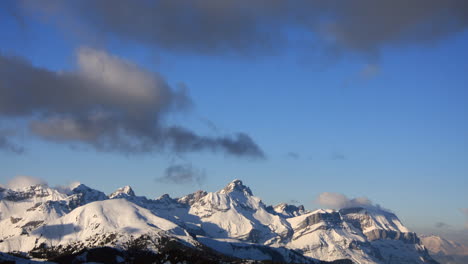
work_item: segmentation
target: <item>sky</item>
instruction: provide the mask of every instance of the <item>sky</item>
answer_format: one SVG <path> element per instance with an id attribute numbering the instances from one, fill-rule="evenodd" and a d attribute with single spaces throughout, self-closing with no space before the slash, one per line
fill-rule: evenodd
<path id="1" fill-rule="evenodd" d="M 4 185 L 18 176 L 31 176 L 56 187 L 78 181 L 107 193 L 125 185 L 131 185 L 137 194 L 152 198 L 167 193 L 176 198 L 198 190 L 216 191 L 234 179 L 240 179 L 267 204 L 287 203 L 304 204 L 306 208 L 339 207 L 358 201 L 379 205 L 396 213 L 405 224 L 415 231 L 448 235 L 459 240 L 468 239 L 468 48 L 468 6 L 464 0 L 374 1 L 370 0 L 336 1 L 237 0 L 147 1 L 54 1 L 7 0 L 0 3 L 0 181 Z"/>

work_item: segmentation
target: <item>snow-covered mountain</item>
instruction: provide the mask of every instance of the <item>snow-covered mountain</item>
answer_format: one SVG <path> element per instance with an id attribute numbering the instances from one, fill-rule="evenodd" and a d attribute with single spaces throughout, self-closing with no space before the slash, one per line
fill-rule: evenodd
<path id="1" fill-rule="evenodd" d="M 436 260 L 443 264 L 464 264 L 468 263 L 468 246 L 443 238 L 439 236 L 433 235 L 425 236 L 427 235 L 421 235 L 421 241 L 431 254 Z"/>
<path id="2" fill-rule="evenodd" d="M 155 199 L 137 196 L 130 186 L 125 186 L 108 195 L 81 184 L 67 190 L 59 190 L 43 185 L 35 185 L 20 190 L 0 189 L 0 252 L 58 261 L 88 256 L 89 250 L 101 250 L 115 252 L 102 254 L 107 256 L 114 254 L 113 262 L 123 261 L 130 256 L 135 257 L 135 246 L 158 260 L 168 259 L 179 254 L 213 260 L 224 258 L 224 262 L 243 263 L 240 259 L 267 260 L 290 263 L 318 263 L 322 261 L 334 261 L 341 263 L 437 263 L 432 259 L 416 234 L 409 231 L 399 220 L 396 215 L 376 207 L 308 211 L 302 206 L 283 204 L 267 207 L 241 180 L 234 180 L 221 190 L 214 192 L 198 191 L 180 198 L 172 198 L 167 194 Z"/>

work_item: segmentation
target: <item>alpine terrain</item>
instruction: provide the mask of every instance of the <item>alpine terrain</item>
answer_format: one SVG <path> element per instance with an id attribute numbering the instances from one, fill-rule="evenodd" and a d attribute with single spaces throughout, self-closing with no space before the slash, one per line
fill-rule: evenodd
<path id="1" fill-rule="evenodd" d="M 42 185 L 35 185 L 20 189 L 0 188 L 0 253 L 0 262 L 13 263 L 36 263 L 42 261 L 61 263 L 82 263 L 87 262 L 120 263 L 250 263 L 257 261 L 273 261 L 281 263 L 392 263 L 396 264 L 437 263 L 430 255 L 418 236 L 403 225 L 395 214 L 377 207 L 358 207 L 336 210 L 324 209 L 309 211 L 302 206 L 283 204 L 268 206 L 239 180 L 234 180 L 221 190 L 214 192 L 198 191 L 180 198 L 172 198 L 167 194 L 155 199 L 137 196 L 128 185 L 108 195 L 79 183 L 65 190 Z"/>
<path id="2" fill-rule="evenodd" d="M 433 257 L 438 261 L 443 264 L 464 264 L 468 263 L 468 246 L 434 235 L 428 236 L 424 235 L 420 237 L 423 244 L 428 250 Z"/>

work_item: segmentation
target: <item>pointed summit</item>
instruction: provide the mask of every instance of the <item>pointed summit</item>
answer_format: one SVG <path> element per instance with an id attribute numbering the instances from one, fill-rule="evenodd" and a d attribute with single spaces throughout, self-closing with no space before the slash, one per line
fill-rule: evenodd
<path id="1" fill-rule="evenodd" d="M 118 189 L 111 194 L 110 193 L 109 198 L 113 199 L 114 198 L 135 197 L 135 194 L 133 190 L 130 186 L 125 186 L 123 187 Z"/>
<path id="2" fill-rule="evenodd" d="M 237 179 L 235 179 L 224 188 L 218 192 L 223 193 L 225 193 L 226 194 L 234 192 L 240 192 L 246 194 L 244 195 L 248 195 L 252 196 L 253 195 L 249 187 L 245 186 L 241 180 Z"/>
<path id="3" fill-rule="evenodd" d="M 106 200 L 107 196 L 102 192 L 91 188 L 83 184 L 79 183 L 73 185 L 76 186 L 71 189 L 70 204 L 70 208 L 75 208 L 92 202 L 97 201 Z"/>

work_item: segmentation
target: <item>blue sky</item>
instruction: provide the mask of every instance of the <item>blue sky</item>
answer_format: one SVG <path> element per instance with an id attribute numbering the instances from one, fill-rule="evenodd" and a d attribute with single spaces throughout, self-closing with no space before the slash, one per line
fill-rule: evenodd
<path id="1" fill-rule="evenodd" d="M 44 179 L 51 185 L 64 185 L 76 180 L 108 193 L 124 185 L 131 185 L 138 194 L 153 197 L 168 193 L 176 197 L 201 189 L 215 191 L 238 177 L 268 204 L 297 201 L 311 209 L 319 207 L 315 200 L 321 192 L 338 192 L 352 198 L 363 196 L 393 211 L 411 228 L 440 233 L 463 229 L 466 219 L 459 209 L 468 207 L 468 88 L 468 31 L 464 28 L 435 36 L 432 41 L 419 40 L 401 44 L 397 42 L 378 46 L 378 52 L 365 52 L 345 49 L 338 55 L 325 54 L 300 42 L 305 35 L 304 31 L 286 27 L 287 38 L 299 41 L 279 47 L 273 52 L 250 49 L 248 55 L 240 55 L 233 50 L 211 54 L 189 50 L 172 50 L 161 45 L 132 39 L 111 32 L 101 39 L 95 31 L 85 31 L 88 36 L 83 39 L 77 28 L 65 26 L 51 18 L 39 18 L 8 1 L 0 10 L 2 16 L 0 50 L 2 55 L 23 57 L 34 66 L 57 72 L 75 70 L 76 50 L 85 47 L 101 50 L 163 76 L 171 87 L 184 83 L 194 106 L 186 111 L 176 111 L 164 117 L 164 123 L 182 125 L 199 134 L 214 138 L 239 132 L 248 134 L 265 154 L 265 158 L 235 156 L 219 151 L 128 153 L 97 151 L 85 142 L 74 142 L 72 148 L 68 142 L 46 140 L 28 131 L 27 123 L 36 116 L 13 117 L 0 113 L 0 128 L 14 131 L 14 143 L 23 146 L 26 152 L 19 154 L 0 149 L 0 182 L 5 184 L 16 175 L 27 175 Z M 189 164 L 205 179 L 198 183 L 190 179 L 184 182 L 158 181 L 168 167 L 176 164 Z M 440 221 L 451 226 L 443 229 L 434 227 Z M 19 10 L 22 18 L 15 17 L 9 10 Z M 85 17 L 77 17 L 78 22 L 86 21 Z"/>

